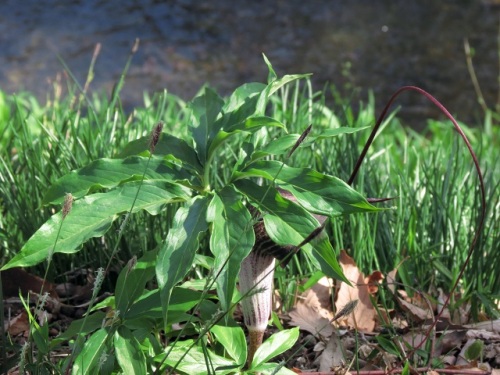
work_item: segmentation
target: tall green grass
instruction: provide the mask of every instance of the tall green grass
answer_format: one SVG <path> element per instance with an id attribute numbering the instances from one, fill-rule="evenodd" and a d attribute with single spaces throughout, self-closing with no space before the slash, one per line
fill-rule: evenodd
<path id="1" fill-rule="evenodd" d="M 367 273 L 377 269 L 387 272 L 399 266 L 398 274 L 403 284 L 436 294 L 440 287 L 446 292 L 450 291 L 466 258 L 480 216 L 479 182 L 467 149 L 449 121 L 428 120 L 422 132 L 417 132 L 401 123 L 394 114 L 384 122 L 353 186 L 366 196 L 375 198 L 392 197 L 396 199 L 386 204 L 391 210 L 379 213 L 354 215 L 333 221 L 331 227 L 336 248 L 350 249 L 359 267 Z M 485 178 L 487 201 L 486 224 L 460 285 L 461 299 L 456 306 L 467 300 L 471 302 L 474 316 L 483 307 L 492 315 L 497 316 L 500 281 L 496 266 L 500 260 L 499 196 L 500 172 L 499 164 L 500 128 L 486 124 L 474 128 L 461 124 L 478 156 Z M 373 125 L 375 121 L 374 98 L 370 94 L 368 103 L 360 103 L 357 114 L 340 100 L 340 106 L 326 107 L 324 93 L 312 94 L 307 85 L 305 89 L 288 89 L 276 103 L 275 116 L 288 124 L 291 129 L 304 129 L 310 122 L 316 130 L 326 127 L 347 126 L 356 128 Z M 308 150 L 297 154 L 296 164 L 305 164 L 347 180 L 369 134 L 369 130 L 319 142 Z"/>

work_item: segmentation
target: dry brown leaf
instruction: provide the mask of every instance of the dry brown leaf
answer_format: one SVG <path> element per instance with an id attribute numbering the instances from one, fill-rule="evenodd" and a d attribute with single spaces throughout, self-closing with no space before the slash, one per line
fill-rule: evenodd
<path id="1" fill-rule="evenodd" d="M 428 309 L 424 309 L 404 300 L 404 299 L 397 297 L 397 301 L 402 309 L 409 314 L 409 318 L 414 322 L 419 323 L 428 319 L 433 319 L 433 312 Z"/>
<path id="2" fill-rule="evenodd" d="M 343 352 L 340 343 L 339 339 L 336 335 L 332 335 L 326 346 L 326 347 L 320 356 L 319 359 L 320 366 L 319 369 L 320 372 L 329 372 L 335 368 L 342 368 L 345 366 L 345 362 Z"/>
<path id="3" fill-rule="evenodd" d="M 12 336 L 16 336 L 24 332 L 28 332 L 30 328 L 28 315 L 27 315 L 26 311 L 22 311 L 22 312 L 14 317 L 9 321 L 5 323 L 4 331 L 8 332 Z"/>
<path id="4" fill-rule="evenodd" d="M 330 323 L 333 315 L 329 306 L 331 285 L 325 276 L 316 284 L 301 295 L 295 307 L 289 314 L 291 319 L 290 324 L 301 328 L 315 335 L 320 335 L 326 338 L 331 336 L 333 332 L 333 328 Z"/>
<path id="5" fill-rule="evenodd" d="M 357 267 L 353 259 L 342 249 L 339 259 L 339 262 L 346 277 L 351 283 L 352 287 L 344 283 L 339 283 L 335 305 L 337 312 L 341 310 L 345 305 L 354 300 L 359 300 L 356 309 L 343 320 L 350 326 L 354 327 L 359 330 L 365 332 L 373 332 L 376 325 L 376 312 L 370 300 L 370 291 L 374 291 L 376 283 L 384 277 L 378 270 L 366 278 L 363 274 Z"/>

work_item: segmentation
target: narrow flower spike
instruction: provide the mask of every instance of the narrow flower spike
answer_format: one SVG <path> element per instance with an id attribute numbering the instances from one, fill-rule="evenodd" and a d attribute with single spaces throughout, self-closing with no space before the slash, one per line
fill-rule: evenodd
<path id="1" fill-rule="evenodd" d="M 63 221 L 67 215 L 71 212 L 72 206 L 74 199 L 71 193 L 69 193 L 65 195 L 65 197 L 62 210 L 62 215 Z"/>
<path id="2" fill-rule="evenodd" d="M 160 121 L 155 127 L 152 132 L 151 135 L 149 145 L 149 149 L 151 154 L 153 154 L 155 150 L 155 148 L 159 140 L 163 127 L 163 122 Z"/>

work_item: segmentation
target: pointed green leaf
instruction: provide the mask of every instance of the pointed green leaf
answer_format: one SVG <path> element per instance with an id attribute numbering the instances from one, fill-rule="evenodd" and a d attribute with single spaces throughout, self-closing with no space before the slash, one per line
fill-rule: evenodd
<path id="1" fill-rule="evenodd" d="M 368 203 L 366 199 L 343 181 L 335 177 L 320 173 L 310 168 L 294 168 L 277 161 L 257 161 L 246 168 L 241 172 L 236 172 L 233 176 L 237 178 L 248 177 L 262 177 L 275 182 L 282 188 L 291 192 L 297 199 L 299 203 L 309 211 L 327 216 L 333 216 L 358 212 L 380 211 L 380 209 Z"/>
<path id="2" fill-rule="evenodd" d="M 277 79 L 277 75 L 271 63 L 265 54 L 263 54 L 263 57 L 264 61 L 268 68 L 269 74 L 268 72 L 268 77 L 267 82 L 270 83 L 276 80 Z"/>
<path id="3" fill-rule="evenodd" d="M 108 330 L 105 327 L 93 333 L 86 342 L 81 352 L 75 360 L 72 371 L 72 374 L 78 375 L 83 374 L 94 374 L 99 372 L 97 368 L 100 359 L 106 348 L 106 339 L 108 334 Z"/>
<path id="4" fill-rule="evenodd" d="M 291 329 L 282 331 L 275 333 L 268 338 L 257 350 L 255 354 L 252 362 L 249 369 L 257 370 L 258 366 L 265 363 L 271 359 L 291 348 L 295 343 L 299 336 L 299 329 L 300 328 L 296 327 Z"/>
<path id="5" fill-rule="evenodd" d="M 168 134 L 162 133 L 156 146 L 153 156 L 162 158 L 167 155 L 171 155 L 176 159 L 186 164 L 197 171 L 201 171 L 202 167 L 197 157 L 195 150 L 183 140 Z M 123 151 L 119 153 L 116 157 L 122 159 L 134 155 L 149 156 L 149 149 L 150 135 L 128 143 L 125 147 Z"/>
<path id="6" fill-rule="evenodd" d="M 266 229 L 271 239 L 276 243 L 282 245 L 298 245 L 317 228 L 319 227 L 319 222 L 306 210 L 302 207 L 282 197 L 278 191 L 274 188 L 260 186 L 248 180 L 239 180 L 234 182 L 234 186 L 258 206 L 261 211 L 265 213 L 263 218 Z M 303 246 L 303 249 L 316 267 L 320 268 L 325 275 L 348 282 L 347 281 L 340 266 L 337 261 L 335 252 L 327 238 L 326 234 L 322 234 L 317 240 Z M 315 250 L 311 251 L 311 244 Z"/>
<path id="7" fill-rule="evenodd" d="M 360 127 L 356 128 L 350 127 L 339 127 L 331 129 L 327 129 L 323 131 L 318 135 L 314 136 L 308 136 L 304 143 L 305 146 L 317 141 L 334 137 L 344 134 L 352 134 L 370 128 L 370 126 L 365 127 Z"/>
<path id="8" fill-rule="evenodd" d="M 238 180 L 234 184 L 237 189 L 247 196 L 250 200 L 256 204 L 261 212 L 264 212 L 264 222 L 269 234 L 274 241 L 281 245 L 297 245 L 303 241 L 308 235 L 320 225 L 318 221 L 308 212 L 303 208 L 296 204 L 282 197 L 275 188 L 266 186 L 260 186 L 249 180 Z"/>
<path id="9" fill-rule="evenodd" d="M 247 356 L 247 345 L 245 335 L 242 328 L 238 326 L 230 326 L 214 325 L 210 330 L 215 336 L 217 340 L 224 348 L 227 352 L 230 357 L 235 360 L 235 362 L 241 365 L 245 364 Z"/>
<path id="10" fill-rule="evenodd" d="M 128 328 L 124 326 L 120 326 L 114 336 L 114 344 L 117 360 L 124 374 L 134 374 L 141 375 L 146 374 L 146 358 L 137 339 Z"/>
<path id="11" fill-rule="evenodd" d="M 243 204 L 241 199 L 241 195 L 236 193 L 232 187 L 226 187 L 214 196 L 211 202 L 208 218 L 209 221 L 213 222 L 210 240 L 210 248 L 215 257 L 215 261 L 214 266 L 217 277 L 217 291 L 223 312 L 229 310 L 236 283 L 236 279 L 239 272 L 241 263 L 251 250 L 255 241 L 255 236 L 252 224 L 252 217 L 248 210 Z"/>
<path id="12" fill-rule="evenodd" d="M 219 115 L 224 104 L 224 101 L 219 97 L 215 91 L 207 87 L 205 87 L 204 93 L 201 95 L 195 98 L 189 103 L 189 107 L 191 110 L 191 120 L 190 124 L 192 131 L 193 138 L 195 142 L 195 147 L 201 164 L 203 165 L 207 159 L 207 154 L 210 142 L 220 129 L 221 124 L 216 122 Z"/>
<path id="13" fill-rule="evenodd" d="M 172 182 L 184 180 L 194 182 L 193 174 L 165 160 L 157 158 L 150 159 L 146 157 L 133 156 L 125 159 L 99 159 L 80 169 L 71 172 L 57 180 L 48 190 L 43 200 L 43 204 L 58 204 L 62 203 L 66 194 L 70 193 L 77 199 L 89 193 L 89 191 L 104 188 L 108 189 L 113 188 L 126 181 L 142 179 L 144 171 L 146 170 L 145 179 L 149 179 L 166 180 Z"/>
<path id="14" fill-rule="evenodd" d="M 194 257 L 199 245 L 199 235 L 208 229 L 208 225 L 206 221 L 206 214 L 209 201 L 207 197 L 195 198 L 189 207 L 183 207 L 179 208 L 174 218 L 173 224 L 164 242 L 159 251 L 156 267 L 156 274 L 161 295 L 162 305 L 164 316 L 166 317 L 169 305 L 170 298 L 173 287 L 183 278 L 192 266 Z"/>
<path id="15" fill-rule="evenodd" d="M 127 313 L 131 306 L 143 293 L 147 282 L 153 278 L 155 274 L 155 268 L 157 252 L 153 250 L 145 253 L 140 259 L 134 261 L 133 257 L 120 273 L 116 283 L 115 294 L 115 302 L 116 310 L 120 311 L 120 315 L 122 316 Z"/>
<path id="16" fill-rule="evenodd" d="M 257 117 L 251 117 L 239 123 L 233 123 L 229 128 L 227 133 L 225 130 L 220 130 L 217 134 L 212 142 L 211 141 L 210 148 L 208 154 L 212 155 L 219 146 L 232 136 L 238 134 L 247 132 L 252 133 L 258 130 L 263 127 L 279 127 L 284 128 L 285 126 L 280 122 L 272 118 L 263 116 Z"/>
<path id="17" fill-rule="evenodd" d="M 196 346 L 188 349 L 188 345 L 193 341 L 187 341 L 183 343 L 178 343 L 172 347 L 168 347 L 164 350 L 169 353 L 167 357 L 165 352 L 158 355 L 153 359 L 157 362 L 161 362 L 172 368 L 175 367 L 178 372 L 189 374 L 203 375 L 214 374 L 213 370 L 217 370 L 216 375 L 233 374 L 238 365 L 233 361 L 217 355 L 212 352 L 208 349 L 204 351 L 202 347 Z M 226 368 L 226 370 L 220 369 L 222 368 Z"/>
<path id="18" fill-rule="evenodd" d="M 145 210 L 154 215 L 161 211 L 165 205 L 176 202 L 181 202 L 189 199 L 190 195 L 189 189 L 168 182 L 148 180 L 141 185 L 140 181 L 130 182 L 105 193 L 100 193 L 87 196 L 73 203 L 72 209 L 65 219 L 61 226 L 62 216 L 60 212 L 54 215 L 28 240 L 19 253 L 4 266 L 2 270 L 14 267 L 25 267 L 34 265 L 43 261 L 52 253 L 75 253 L 84 242 L 93 237 L 102 236 L 110 227 L 113 221 L 117 219 L 120 214 L 128 212 L 132 206 L 134 201 L 133 212 Z M 139 188 L 140 189 L 136 200 L 135 200 Z"/>
<path id="19" fill-rule="evenodd" d="M 233 92 L 224 105 L 223 110 L 224 114 L 231 114 L 232 115 L 239 111 L 240 116 L 237 116 L 241 119 L 248 117 L 254 113 L 255 109 L 256 100 L 252 100 L 255 98 L 266 88 L 265 84 L 256 82 L 243 84 L 239 87 Z"/>
<path id="20" fill-rule="evenodd" d="M 256 115 L 264 115 L 266 107 L 269 99 L 274 93 L 287 84 L 296 80 L 309 77 L 312 74 L 298 74 L 296 75 L 286 75 L 281 78 L 274 80 L 268 84 L 265 90 L 263 90 L 259 97 L 259 99 L 256 108 Z"/>
<path id="21" fill-rule="evenodd" d="M 299 134 L 288 134 L 271 141 L 267 145 L 262 148 L 255 151 L 251 156 L 251 160 L 254 161 L 269 155 L 282 155 L 288 153 L 296 143 L 300 136 Z"/>

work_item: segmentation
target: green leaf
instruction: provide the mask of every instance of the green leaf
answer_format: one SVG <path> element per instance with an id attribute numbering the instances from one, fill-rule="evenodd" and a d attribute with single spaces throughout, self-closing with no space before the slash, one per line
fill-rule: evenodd
<path id="1" fill-rule="evenodd" d="M 162 133 L 156 146 L 153 156 L 162 158 L 167 155 L 171 155 L 176 159 L 186 164 L 195 170 L 199 172 L 203 169 L 197 157 L 195 150 L 183 140 L 168 134 Z M 149 156 L 149 149 L 150 135 L 128 143 L 125 147 L 123 151 L 119 153 L 116 157 L 122 159 L 134 155 Z"/>
<path id="2" fill-rule="evenodd" d="M 114 336 L 114 345 L 118 362 L 124 374 L 137 374 L 139 375 L 146 374 L 146 358 L 140 347 L 140 344 L 130 330 L 126 327 L 120 325 Z"/>
<path id="3" fill-rule="evenodd" d="M 257 82 L 251 83 L 246 83 L 238 87 L 231 95 L 227 100 L 223 108 L 224 116 L 227 114 L 231 114 L 231 116 L 238 114 L 241 119 L 248 117 L 253 114 L 255 110 L 256 100 L 253 100 L 266 88 L 265 84 Z"/>
<path id="4" fill-rule="evenodd" d="M 94 374 L 99 372 L 95 368 L 99 363 L 99 361 L 106 348 L 106 339 L 108 335 L 108 331 L 106 328 L 102 328 L 90 336 L 90 337 L 86 342 L 81 353 L 76 358 L 73 366 L 72 373 L 77 375 L 84 374 Z"/>
<path id="5" fill-rule="evenodd" d="M 260 149 L 255 151 L 251 156 L 251 160 L 254 161 L 269 155 L 281 155 L 285 154 L 291 150 L 291 149 L 296 143 L 300 136 L 299 134 L 289 134 L 278 138 L 268 143 L 267 145 Z"/>
<path id="6" fill-rule="evenodd" d="M 264 116 L 259 116 L 257 117 L 250 117 L 239 123 L 234 123 L 225 130 L 220 130 L 215 137 L 211 143 L 210 148 L 208 154 L 212 155 L 218 147 L 226 141 L 232 136 L 242 133 L 251 133 L 256 131 L 263 127 L 278 127 L 285 128 L 284 124 L 272 118 Z"/>
<path id="7" fill-rule="evenodd" d="M 214 269 L 217 276 L 217 290 L 223 312 L 229 310 L 236 283 L 236 279 L 239 272 L 241 263 L 251 250 L 255 242 L 255 237 L 252 224 L 252 217 L 248 210 L 243 204 L 241 199 L 241 195 L 236 193 L 232 187 L 226 187 L 213 197 L 207 218 L 212 224 L 212 233 L 210 239 L 210 248 L 215 257 Z"/>
<path id="8" fill-rule="evenodd" d="M 63 331 L 60 335 L 54 338 L 50 343 L 51 348 L 53 348 L 65 341 L 67 341 L 73 338 L 79 334 L 86 335 L 102 327 L 103 320 L 106 318 L 106 314 L 100 311 L 92 314 L 84 318 L 77 320 L 73 320 L 67 329 Z"/>
<path id="9" fill-rule="evenodd" d="M 84 242 L 93 237 L 98 237 L 106 233 L 119 214 L 129 211 L 140 187 L 133 211 L 145 210 L 154 215 L 161 211 L 165 205 L 175 202 L 186 201 L 189 197 L 190 191 L 184 187 L 163 181 L 147 180 L 141 185 L 140 181 L 127 183 L 105 193 L 100 193 L 87 196 L 75 202 L 70 213 L 65 218 L 61 226 L 62 214 L 58 213 L 54 215 L 28 240 L 19 253 L 4 266 L 2 270 L 14 267 L 25 267 L 37 264 L 45 260 L 51 252 L 56 253 L 75 253 Z M 60 226 L 59 238 L 56 240 Z"/>
<path id="10" fill-rule="evenodd" d="M 349 127 L 339 127 L 331 129 L 327 129 L 323 131 L 318 135 L 314 136 L 310 135 L 306 138 L 303 145 L 307 146 L 316 141 L 330 138 L 335 137 L 339 135 L 346 134 L 351 134 L 370 128 L 370 126 L 365 127 L 361 127 L 357 128 Z"/>
<path id="11" fill-rule="evenodd" d="M 204 93 L 201 95 L 195 98 L 189 103 L 189 107 L 191 110 L 191 126 L 193 138 L 195 142 L 195 148 L 197 152 L 199 160 L 203 166 L 207 159 L 210 142 L 215 136 L 220 129 L 221 124 L 216 122 L 219 115 L 224 104 L 224 101 L 219 97 L 215 91 L 207 87 L 205 87 Z"/>
<path id="12" fill-rule="evenodd" d="M 234 182 L 235 187 L 257 205 L 261 211 L 266 213 L 263 218 L 267 232 L 272 240 L 279 245 L 298 245 L 317 228 L 319 227 L 319 222 L 306 210 L 302 207 L 282 197 L 275 188 L 260 186 L 248 180 L 238 180 Z M 325 275 L 348 282 L 343 274 L 342 270 L 337 261 L 335 252 L 327 238 L 326 234 L 322 234 L 314 241 L 309 244 L 304 245 L 302 248 L 317 268 L 320 268 Z M 314 246 L 314 251 L 311 251 L 311 245 Z"/>
<path id="13" fill-rule="evenodd" d="M 267 362 L 267 363 L 260 364 L 258 367 L 258 372 L 256 371 L 251 373 L 259 373 L 265 375 L 296 375 L 296 372 L 293 371 L 288 369 L 282 364 L 275 363 L 271 362 Z"/>
<path id="14" fill-rule="evenodd" d="M 183 343 L 178 343 L 173 348 L 169 347 L 165 348 L 166 352 L 169 352 L 168 356 L 164 353 L 158 355 L 154 358 L 156 362 L 163 362 L 168 366 L 172 368 L 175 366 L 177 372 L 200 375 L 211 374 L 215 373 L 212 370 L 221 369 L 216 371 L 217 375 L 221 375 L 234 373 L 234 368 L 238 367 L 237 363 L 215 354 L 209 350 L 203 351 L 202 347 L 196 346 L 188 349 L 188 346 L 193 340 L 187 340 Z M 206 353 L 209 358 L 209 363 L 207 363 Z M 221 370 L 222 367 L 227 369 L 225 370 Z"/>
<path id="15" fill-rule="evenodd" d="M 209 201 L 207 197 L 195 198 L 189 207 L 182 207 L 178 209 L 175 215 L 173 224 L 164 242 L 159 251 L 156 267 L 156 274 L 160 290 L 163 312 L 164 316 L 167 316 L 170 298 L 173 287 L 183 278 L 192 266 L 193 260 L 196 252 L 199 246 L 199 235 L 208 229 L 208 225 L 206 221 L 206 214 Z"/>
<path id="16" fill-rule="evenodd" d="M 130 307 L 143 293 L 147 282 L 153 278 L 155 274 L 155 268 L 157 252 L 153 250 L 145 253 L 138 261 L 134 257 L 122 270 L 119 275 L 116 285 L 115 292 L 115 303 L 116 309 L 120 312 L 120 316 L 126 314 Z"/>
<path id="17" fill-rule="evenodd" d="M 475 340 L 465 351 L 464 355 L 467 360 L 470 361 L 478 360 L 481 356 L 483 352 L 484 348 L 484 342 L 481 340 Z"/>
<path id="18" fill-rule="evenodd" d="M 155 289 L 144 293 L 130 308 L 126 313 L 122 314 L 124 319 L 131 319 L 145 315 L 152 318 L 162 317 L 162 307 L 160 294 L 161 294 L 159 289 Z M 201 292 L 181 287 L 174 287 L 171 295 L 168 309 L 170 318 L 173 312 L 184 312 L 188 311 L 198 303 L 201 297 Z M 169 323 L 173 323 L 170 320 Z"/>
<path id="19" fill-rule="evenodd" d="M 393 342 L 387 338 L 381 335 L 376 335 L 375 338 L 377 342 L 382 348 L 385 351 L 399 358 L 401 354 L 398 349 L 394 342 Z"/>
<path id="20" fill-rule="evenodd" d="M 66 194 L 70 193 L 77 199 L 88 194 L 89 191 L 104 188 L 108 189 L 113 188 L 126 181 L 142 179 L 142 175 L 146 170 L 145 179 L 167 180 L 171 182 L 186 180 L 191 183 L 195 182 L 192 173 L 162 159 L 154 158 L 150 160 L 146 157 L 133 156 L 125 159 L 99 159 L 80 169 L 71 172 L 57 180 L 49 189 L 43 199 L 43 204 L 58 204 L 62 203 Z"/>
<path id="21" fill-rule="evenodd" d="M 215 336 L 217 340 L 224 348 L 227 352 L 229 356 L 242 366 L 245 364 L 247 357 L 247 345 L 245 335 L 242 328 L 238 326 L 231 326 L 213 325 L 210 330 Z"/>
<path id="22" fill-rule="evenodd" d="M 308 212 L 303 208 L 296 204 L 282 197 L 275 188 L 266 186 L 260 186 L 249 180 L 239 180 L 234 183 L 235 187 L 257 205 L 260 211 L 264 213 L 264 221 L 269 234 L 273 240 L 280 245 L 298 245 L 314 230 L 319 226 L 319 222 Z"/>
<path id="23" fill-rule="evenodd" d="M 258 366 L 267 362 L 271 359 L 291 348 L 295 343 L 299 336 L 299 329 L 300 328 L 296 327 L 291 329 L 278 332 L 269 337 L 257 350 L 255 354 L 252 362 L 250 366 L 250 370 L 258 371 Z"/>
<path id="24" fill-rule="evenodd" d="M 253 177 L 262 177 L 275 182 L 282 188 L 291 192 L 297 199 L 300 204 L 309 211 L 327 216 L 335 216 L 343 214 L 362 212 L 377 211 L 382 210 L 367 202 L 365 198 L 343 181 L 335 177 L 320 173 L 310 168 L 296 168 L 290 167 L 278 161 L 256 161 L 242 171 L 233 174 L 234 178 Z"/>
<path id="25" fill-rule="evenodd" d="M 48 354 L 50 349 L 49 344 L 49 325 L 50 324 L 46 323 L 42 325 L 31 325 L 31 333 L 39 353 L 38 354 L 42 356 Z"/>
<path id="26" fill-rule="evenodd" d="M 268 68 L 269 74 L 268 72 L 268 77 L 267 82 L 270 83 L 271 83 L 277 79 L 277 75 L 271 63 L 265 54 L 263 54 L 263 57 L 264 61 Z"/>
<path id="27" fill-rule="evenodd" d="M 298 74 L 296 75 L 286 75 L 279 79 L 275 79 L 267 85 L 266 89 L 262 91 L 259 97 L 256 108 L 256 115 L 263 115 L 265 112 L 266 106 L 270 97 L 277 91 L 281 88 L 287 84 L 296 80 L 309 77 L 312 74 Z"/>

